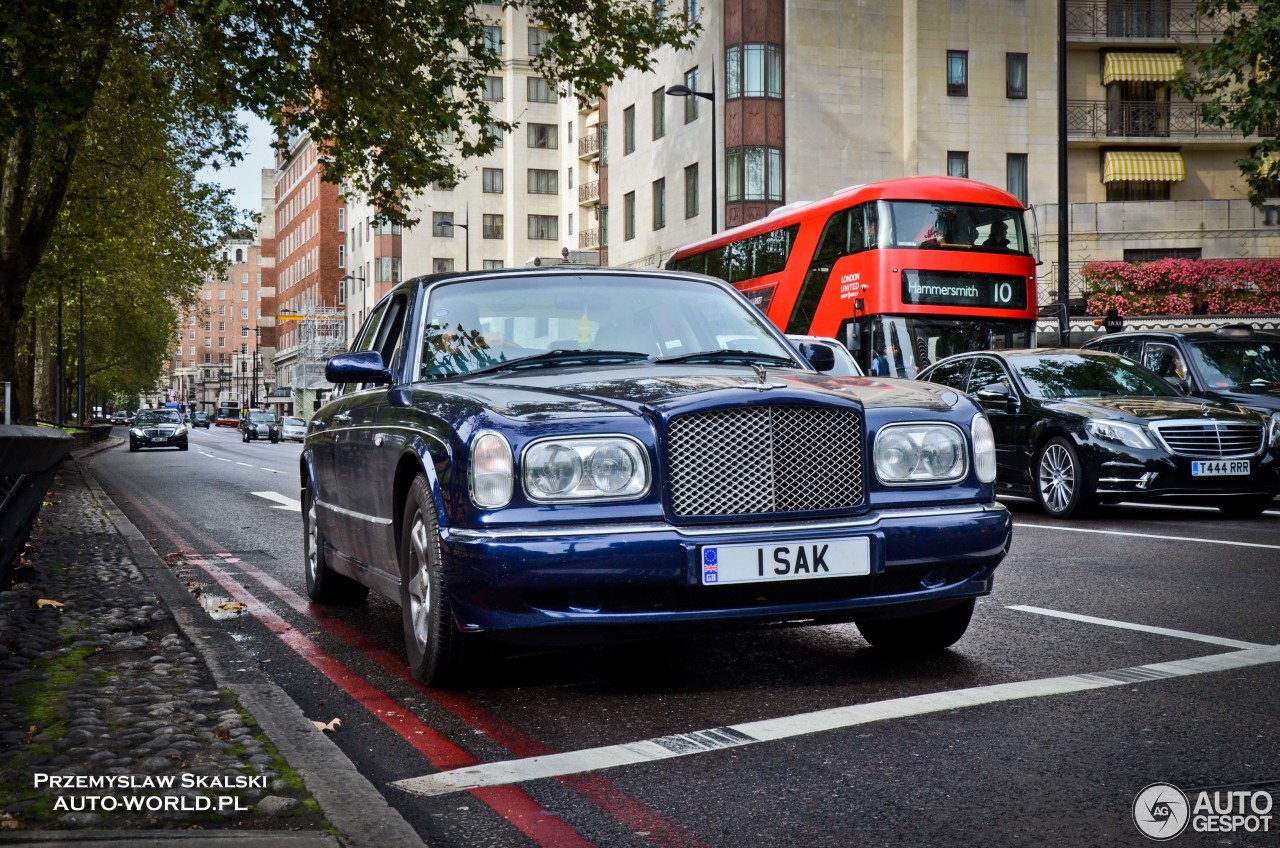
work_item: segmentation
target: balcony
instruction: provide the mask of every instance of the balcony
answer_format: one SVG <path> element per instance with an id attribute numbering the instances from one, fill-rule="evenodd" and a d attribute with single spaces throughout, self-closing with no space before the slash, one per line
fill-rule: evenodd
<path id="1" fill-rule="evenodd" d="M 1249 3 L 1244 10 L 1233 12 L 1202 12 L 1194 2 L 1172 2 L 1165 0 L 1134 0 L 1130 2 L 1098 2 L 1068 3 L 1065 10 L 1067 38 L 1122 39 L 1151 39 L 1193 42 L 1217 38 L 1245 15 L 1254 12 Z"/>
<path id="2" fill-rule="evenodd" d="M 595 180 L 589 182 L 581 183 L 578 188 L 578 201 L 579 205 L 588 206 L 594 206 L 599 205 L 599 181 Z"/>
<path id="3" fill-rule="evenodd" d="M 598 158 L 600 153 L 600 138 L 599 133 L 594 131 L 584 134 L 579 138 L 578 149 L 578 158 L 588 160 Z"/>
<path id="4" fill-rule="evenodd" d="M 1117 138 L 1228 139 L 1244 141 L 1236 130 L 1229 127 L 1218 127 L 1206 123 L 1201 116 L 1201 104 L 1140 101 L 1098 101 L 1077 100 L 1067 102 L 1067 132 L 1069 137 Z M 1259 134 L 1267 136 L 1275 135 L 1275 127 L 1269 127 Z"/>
<path id="5" fill-rule="evenodd" d="M 596 249 L 600 247 L 600 228 L 594 228 L 579 231 L 579 249 Z"/>

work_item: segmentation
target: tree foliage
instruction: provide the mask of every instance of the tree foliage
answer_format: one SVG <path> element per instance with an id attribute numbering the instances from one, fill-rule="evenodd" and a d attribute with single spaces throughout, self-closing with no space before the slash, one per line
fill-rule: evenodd
<path id="1" fill-rule="evenodd" d="M 1280 128 L 1280 0 L 1262 0 L 1246 3 L 1235 0 L 1200 0 L 1199 9 L 1202 18 L 1227 22 L 1221 37 L 1207 48 L 1188 54 L 1193 67 L 1180 75 L 1176 83 L 1179 93 L 1188 99 L 1203 101 L 1202 116 L 1210 125 L 1235 128 L 1244 136 L 1262 135 L 1262 139 L 1252 154 L 1237 161 L 1249 188 L 1249 201 L 1259 207 L 1280 176 L 1280 163 L 1268 161 L 1268 155 L 1280 156 L 1280 142 L 1275 135 Z"/>
<path id="2" fill-rule="evenodd" d="M 562 91 L 597 92 L 631 68 L 647 69 L 656 47 L 688 47 L 698 30 L 646 0 L 503 0 L 502 5 L 461 0 L 397 0 L 393 3 L 331 3 L 326 0 L 27 0 L 0 4 L 0 380 L 17 380 L 17 339 L 30 285 L 47 286 L 60 276 L 37 272 L 59 228 L 79 226 L 68 200 L 73 177 L 92 183 L 91 174 L 76 168 L 87 151 L 102 159 L 130 155 L 129 145 L 113 147 L 112 124 L 98 114 L 110 109 L 152 126 L 166 139 L 161 162 L 132 162 L 192 173 L 201 165 L 232 162 L 247 133 L 234 117 L 243 108 L 270 121 L 283 137 L 307 131 L 322 151 L 325 177 L 367 194 L 386 217 L 404 222 L 403 199 L 437 182 L 461 177 L 462 159 L 491 151 L 495 139 L 477 128 L 512 128 L 493 116 L 483 96 L 485 78 L 503 64 L 485 45 L 485 17 L 506 8 L 527 9 L 532 24 L 547 29 L 550 38 L 531 68 Z M 154 231 L 140 227 L 98 250 L 97 279 L 125 280 L 127 272 L 105 265 L 107 246 L 136 261 L 167 249 Z M 205 216 L 200 232 L 223 225 L 213 197 L 197 197 L 194 182 L 174 179 L 168 199 L 194 201 L 192 212 Z M 75 252 L 69 239 L 59 241 L 59 261 Z M 147 257 L 167 272 L 169 257 Z M 46 291 L 36 301 L 47 306 Z"/>

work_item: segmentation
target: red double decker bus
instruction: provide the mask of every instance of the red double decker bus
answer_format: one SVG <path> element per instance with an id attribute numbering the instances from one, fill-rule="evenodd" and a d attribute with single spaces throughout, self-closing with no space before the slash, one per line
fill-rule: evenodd
<path id="1" fill-rule="evenodd" d="M 950 177 L 903 177 L 847 188 L 826 199 L 779 208 L 765 218 L 677 249 L 665 267 L 708 274 L 730 281 L 787 333 L 834 337 L 845 343 L 868 374 L 911 377 L 929 363 L 949 354 L 973 350 L 1034 346 L 1036 316 L 1036 264 L 1021 202 L 1011 194 L 980 182 Z"/>

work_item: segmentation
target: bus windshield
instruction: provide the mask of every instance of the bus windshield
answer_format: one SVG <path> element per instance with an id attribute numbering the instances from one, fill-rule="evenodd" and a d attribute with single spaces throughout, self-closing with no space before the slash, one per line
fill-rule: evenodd
<path id="1" fill-rule="evenodd" d="M 1021 210 L 1004 207 L 921 201 L 880 201 L 879 213 L 882 229 L 879 240 L 881 247 L 950 249 L 959 250 L 1027 253 L 1029 249 Z"/>
<path id="2" fill-rule="evenodd" d="M 968 318 L 913 317 L 878 315 L 871 317 L 869 324 L 869 349 L 873 351 L 869 372 L 873 376 L 914 378 L 921 369 L 944 357 L 967 351 L 1029 348 L 1034 346 L 1035 321 Z"/>

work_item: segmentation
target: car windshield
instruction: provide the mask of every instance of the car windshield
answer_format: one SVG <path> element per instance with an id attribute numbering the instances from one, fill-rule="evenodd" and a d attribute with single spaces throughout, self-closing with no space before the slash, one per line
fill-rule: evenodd
<path id="1" fill-rule="evenodd" d="M 181 423 L 180 414 L 175 410 L 164 409 L 166 410 L 151 410 L 139 412 L 136 419 L 135 423 L 140 426 L 163 424 L 176 424 Z"/>
<path id="2" fill-rule="evenodd" d="M 270 424 L 275 423 L 275 418 L 274 413 L 268 412 L 249 412 L 249 418 L 251 422 L 256 423 Z"/>
<path id="3" fill-rule="evenodd" d="M 1018 355 L 1008 357 L 1012 367 L 1021 378 L 1028 395 L 1037 398 L 1050 400 L 1113 395 L 1123 396 L 1176 397 L 1180 396 L 1169 384 L 1148 370 L 1122 357 L 1108 354 L 1058 353 Z"/>
<path id="4" fill-rule="evenodd" d="M 1280 349 L 1268 342 L 1255 339 L 1225 340 L 1193 340 L 1190 345 L 1191 357 L 1208 386 L 1215 388 L 1229 388 L 1247 391 L 1280 387 Z"/>
<path id="5" fill-rule="evenodd" d="M 708 354 L 709 360 L 731 350 L 733 363 L 748 360 L 775 365 L 793 363 L 792 355 L 760 318 L 729 292 L 712 282 L 644 276 L 593 277 L 590 281 L 573 276 L 523 277 L 514 275 L 438 285 L 430 294 L 420 376 L 428 380 L 456 376 L 506 365 L 536 367 L 581 366 L 585 361 L 618 364 Z"/>
<path id="6" fill-rule="evenodd" d="M 881 225 L 880 244 L 887 247 L 912 248 L 916 247 L 991 252 L 1029 252 L 1021 209 L 923 201 L 882 201 L 880 213 Z"/>
<path id="7" fill-rule="evenodd" d="M 306 427 L 306 420 L 296 417 L 287 417 L 282 420 L 282 426 L 299 427 Z"/>

